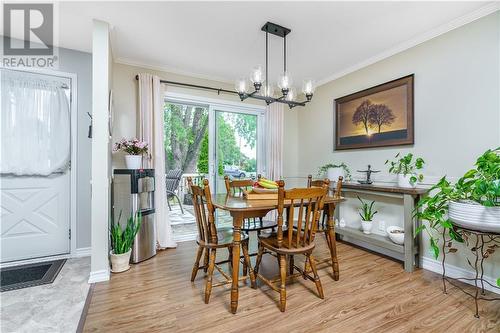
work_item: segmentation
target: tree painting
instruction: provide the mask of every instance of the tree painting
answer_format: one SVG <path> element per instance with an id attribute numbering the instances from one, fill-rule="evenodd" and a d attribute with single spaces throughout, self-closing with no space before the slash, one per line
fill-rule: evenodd
<path id="1" fill-rule="evenodd" d="M 357 125 L 362 124 L 363 125 L 367 135 L 369 134 L 369 128 L 378 128 L 378 133 L 380 133 L 383 125 L 389 126 L 393 123 L 396 118 L 393 112 L 387 105 L 383 104 L 374 104 L 368 99 L 362 102 L 356 109 L 353 115 L 352 120 L 353 124 Z"/>
<path id="2" fill-rule="evenodd" d="M 382 132 L 381 131 L 381 127 L 384 125 L 390 126 L 394 121 L 396 117 L 390 108 L 384 104 L 376 104 L 371 106 L 371 111 L 369 117 L 369 123 L 374 126 L 378 126 L 378 133 Z"/>
<path id="3" fill-rule="evenodd" d="M 368 134 L 369 122 L 369 121 L 372 103 L 370 100 L 365 100 L 359 105 L 354 113 L 352 118 L 352 122 L 356 125 L 360 124 L 361 123 L 364 127 L 367 135 Z"/>

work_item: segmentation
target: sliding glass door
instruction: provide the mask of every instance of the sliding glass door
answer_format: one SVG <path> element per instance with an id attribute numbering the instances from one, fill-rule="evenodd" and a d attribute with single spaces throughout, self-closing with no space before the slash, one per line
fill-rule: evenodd
<path id="1" fill-rule="evenodd" d="M 173 184 L 173 192 L 168 195 L 171 221 L 174 232 L 174 236 L 178 241 L 195 239 L 197 233 L 192 204 L 187 186 L 187 177 L 191 177 L 196 184 L 200 184 L 204 178 L 208 179 L 213 194 L 222 194 L 226 193 L 224 181 L 225 176 L 235 179 L 255 179 L 259 173 L 263 172 L 264 150 L 263 135 L 264 109 L 256 107 L 247 107 L 240 103 L 222 104 L 207 100 L 175 97 L 166 101 L 165 106 L 165 139 L 167 183 L 175 183 L 175 180 L 168 180 L 169 174 L 181 174 L 178 184 Z M 231 219 L 227 214 L 218 213 L 217 220 L 220 226 L 232 226 Z"/>

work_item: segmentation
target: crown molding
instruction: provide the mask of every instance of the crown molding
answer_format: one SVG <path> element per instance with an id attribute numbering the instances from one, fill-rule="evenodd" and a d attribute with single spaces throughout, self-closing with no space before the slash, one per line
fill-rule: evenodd
<path id="1" fill-rule="evenodd" d="M 188 76 L 195 78 L 213 81 L 230 84 L 234 84 L 234 80 L 229 79 L 220 77 L 216 77 L 211 75 L 204 74 L 187 71 L 181 70 L 173 67 L 162 65 L 153 65 L 127 58 L 122 57 L 118 57 L 114 59 L 115 64 L 116 63 L 131 66 L 139 67 L 147 69 L 180 75 Z"/>
<path id="2" fill-rule="evenodd" d="M 356 71 L 394 55 L 416 46 L 427 41 L 453 30 L 500 10 L 500 2 L 493 2 L 474 11 L 464 15 L 438 27 L 416 37 L 406 41 L 396 46 L 356 64 L 322 79 L 317 81 L 317 86 L 320 86 L 334 80 Z"/>

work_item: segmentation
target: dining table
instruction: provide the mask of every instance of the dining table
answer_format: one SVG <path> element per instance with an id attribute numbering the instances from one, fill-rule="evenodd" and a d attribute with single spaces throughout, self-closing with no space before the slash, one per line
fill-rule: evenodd
<path id="1" fill-rule="evenodd" d="M 263 218 L 271 211 L 277 209 L 278 203 L 278 199 L 267 199 L 263 200 L 257 199 L 247 199 L 244 197 L 237 197 L 225 194 L 214 194 L 211 199 L 215 208 L 226 211 L 231 215 L 233 222 L 232 268 L 231 305 L 231 313 L 236 314 L 238 306 L 238 288 L 240 260 L 241 228 L 244 220 L 250 218 Z M 335 234 L 334 215 L 336 204 L 345 200 L 343 197 L 326 196 L 324 200 L 324 212 L 327 216 L 327 234 L 332 264 L 334 280 L 338 280 L 339 276 L 338 263 L 336 251 L 336 243 Z M 290 208 L 292 202 L 285 200 L 284 204 L 285 208 Z"/>

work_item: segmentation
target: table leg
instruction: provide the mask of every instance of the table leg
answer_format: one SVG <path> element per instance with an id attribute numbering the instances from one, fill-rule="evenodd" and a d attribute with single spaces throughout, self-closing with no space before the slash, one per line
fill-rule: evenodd
<path id="1" fill-rule="evenodd" d="M 233 215 L 233 239 L 232 262 L 232 277 L 231 300 L 231 311 L 234 315 L 237 311 L 238 303 L 238 288 L 239 270 L 240 258 L 241 236 L 241 228 L 243 217 L 239 214 L 235 214 L 237 215 Z"/>
<path id="2" fill-rule="evenodd" d="M 404 210 L 404 268 L 406 272 L 413 272 L 414 268 L 415 259 L 414 248 L 414 224 L 413 213 L 415 204 L 414 199 L 410 194 L 404 194 L 403 198 Z"/>
<path id="3" fill-rule="evenodd" d="M 336 249 L 336 242 L 334 226 L 334 220 L 335 204 L 331 203 L 327 205 L 327 215 L 328 213 L 327 225 L 329 242 L 329 248 L 332 262 L 333 276 L 335 281 L 339 281 L 339 268 Z"/>

